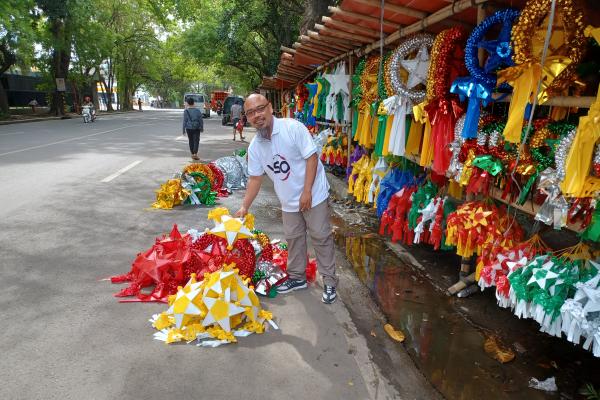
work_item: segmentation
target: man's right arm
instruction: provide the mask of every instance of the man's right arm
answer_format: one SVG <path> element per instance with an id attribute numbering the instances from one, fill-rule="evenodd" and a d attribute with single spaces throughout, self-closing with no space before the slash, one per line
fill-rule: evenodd
<path id="1" fill-rule="evenodd" d="M 258 194 L 263 180 L 263 175 L 259 176 L 250 176 L 248 179 L 247 186 L 244 198 L 242 204 L 241 208 L 236 212 L 235 217 L 242 217 L 246 215 L 248 211 L 254 200 Z"/>

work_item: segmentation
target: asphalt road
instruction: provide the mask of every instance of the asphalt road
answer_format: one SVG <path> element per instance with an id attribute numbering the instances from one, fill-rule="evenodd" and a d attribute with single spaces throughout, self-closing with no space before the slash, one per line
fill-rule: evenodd
<path id="1" fill-rule="evenodd" d="M 88 125 L 77 119 L 0 126 L 0 305 L 2 320 L 0 379 L 0 399 L 171 399 L 245 398 L 342 399 L 388 398 L 361 337 L 356 333 L 341 301 L 331 307 L 321 304 L 319 287 L 262 302 L 273 313 L 282 330 L 243 338 L 237 344 L 206 350 L 190 345 L 166 345 L 153 339 L 149 317 L 167 308 L 161 304 L 121 304 L 112 295 L 121 288 L 100 279 L 126 272 L 137 253 L 151 247 L 155 237 L 168 232 L 176 222 L 182 230 L 209 227 L 206 208 L 179 207 L 171 211 L 149 209 L 156 189 L 189 161 L 187 139 L 181 136 L 181 110 L 160 110 L 105 116 Z M 242 145 L 231 140 L 230 127 L 223 128 L 218 117 L 206 120 L 199 155 L 204 162 L 232 153 Z M 272 189 L 268 184 L 255 203 L 256 225 L 274 237 L 282 237 L 278 205 Z M 241 203 L 242 191 L 219 202 L 234 212 Z"/>

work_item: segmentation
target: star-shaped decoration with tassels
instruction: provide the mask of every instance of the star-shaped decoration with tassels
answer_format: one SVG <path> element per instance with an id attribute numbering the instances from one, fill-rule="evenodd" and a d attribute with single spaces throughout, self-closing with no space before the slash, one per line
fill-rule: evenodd
<path id="1" fill-rule="evenodd" d="M 176 328 L 180 328 L 186 324 L 190 317 L 196 316 L 203 317 L 206 313 L 206 309 L 202 303 L 200 294 L 202 290 L 201 288 L 202 282 L 196 282 L 195 275 L 192 273 L 192 277 L 185 287 L 179 289 L 172 303 L 166 313 L 172 314 L 174 316 Z"/>
<path id="2" fill-rule="evenodd" d="M 226 288 L 223 294 L 217 298 L 204 296 L 203 301 L 208 310 L 207 314 L 202 323 L 203 326 L 208 326 L 216 323 L 226 332 L 231 332 L 231 318 L 246 311 L 245 308 L 241 307 L 235 303 L 231 302 L 231 288 Z"/>
<path id="3" fill-rule="evenodd" d="M 255 236 L 246 225 L 244 220 L 239 218 L 234 218 L 228 215 L 223 215 L 220 222 L 212 229 L 209 232 L 215 235 L 226 239 L 228 244 L 227 249 L 229 250 L 233 249 L 233 244 L 239 239 L 251 238 Z"/>

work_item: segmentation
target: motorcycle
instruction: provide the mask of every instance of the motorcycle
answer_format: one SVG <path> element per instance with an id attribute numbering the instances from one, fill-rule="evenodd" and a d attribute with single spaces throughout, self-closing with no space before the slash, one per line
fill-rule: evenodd
<path id="1" fill-rule="evenodd" d="M 84 106 L 86 105 L 82 106 L 82 116 L 85 124 L 86 123 L 94 122 L 96 118 L 96 114 L 91 106 Z"/>

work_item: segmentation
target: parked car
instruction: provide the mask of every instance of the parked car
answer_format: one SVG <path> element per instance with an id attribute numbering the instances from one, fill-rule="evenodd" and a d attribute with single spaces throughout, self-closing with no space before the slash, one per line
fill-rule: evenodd
<path id="1" fill-rule="evenodd" d="M 223 106 L 222 117 L 222 125 L 227 125 L 231 124 L 231 108 L 233 104 L 238 103 L 242 105 L 242 111 L 243 109 L 243 105 L 244 101 L 243 97 L 239 96 L 230 96 L 225 99 Z"/>
<path id="2" fill-rule="evenodd" d="M 190 96 L 194 99 L 195 107 L 201 110 L 204 118 L 210 118 L 210 108 L 206 101 L 207 98 L 205 94 L 201 93 L 185 93 L 184 96 L 184 108 L 187 107 L 187 100 Z"/>

